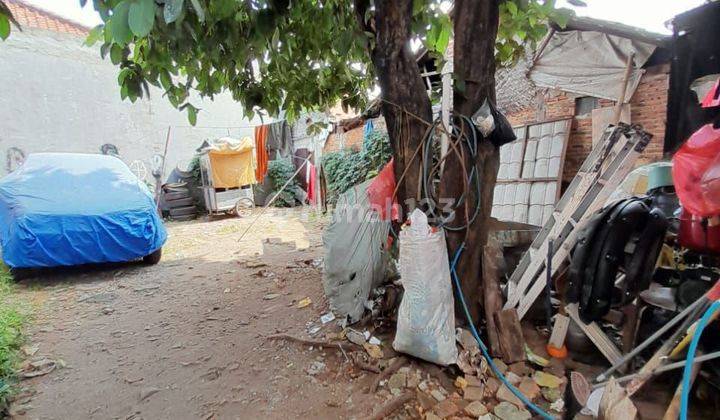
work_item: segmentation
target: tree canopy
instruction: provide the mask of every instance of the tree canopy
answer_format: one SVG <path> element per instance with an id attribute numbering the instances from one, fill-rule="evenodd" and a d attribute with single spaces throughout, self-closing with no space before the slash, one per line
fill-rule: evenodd
<path id="1" fill-rule="evenodd" d="M 367 0 L 194 0 L 94 0 L 94 5 L 105 23 L 91 30 L 87 44 L 102 43 L 101 52 L 120 68 L 118 79 L 122 98 L 133 101 L 149 93 L 148 84 L 161 88 L 173 106 L 187 111 L 190 122 L 195 123 L 198 110 L 188 98 L 193 89 L 204 97 L 211 97 L 227 89 L 242 106 L 249 117 L 261 109 L 275 116 L 282 110 L 290 120 L 304 110 L 327 108 L 339 102 L 348 107 L 363 108 L 369 92 L 377 83 L 369 53 L 375 43 L 373 2 Z M 536 43 L 545 34 L 547 19 L 551 18 L 563 23 L 565 16 L 554 8 L 554 0 L 507 0 L 500 4 L 500 23 L 495 44 L 497 61 L 502 64 L 509 63 L 523 51 L 523 45 Z M 416 46 L 423 45 L 440 61 L 453 31 L 449 13 L 452 2 L 435 0 L 413 0 L 412 31 Z M 358 16 L 357 3 L 364 3 L 365 14 Z"/>

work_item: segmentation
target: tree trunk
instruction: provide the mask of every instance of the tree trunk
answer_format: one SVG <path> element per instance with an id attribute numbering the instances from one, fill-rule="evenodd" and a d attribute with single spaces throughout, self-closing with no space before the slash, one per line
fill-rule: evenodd
<path id="1" fill-rule="evenodd" d="M 375 44 L 369 51 L 382 93 L 382 107 L 393 151 L 396 180 L 406 173 L 398 190 L 398 200 L 403 206 L 404 210 L 408 210 L 408 200 L 419 199 L 419 184 L 420 160 L 412 158 L 428 127 L 423 121 L 431 122 L 432 110 L 414 55 L 409 48 L 411 29 L 413 0 L 375 0 L 375 12 L 371 20 L 366 21 L 365 16 L 369 6 L 369 0 L 355 0 L 355 8 L 361 30 L 375 34 Z M 495 99 L 495 72 L 494 49 L 497 32 L 499 13 L 497 0 L 456 0 L 454 14 L 454 69 L 456 80 L 464 80 L 464 89 L 455 91 L 454 112 L 459 115 L 472 116 L 486 98 Z M 466 248 L 458 267 L 462 288 L 474 320 L 480 320 L 482 274 L 482 252 L 487 238 L 493 191 L 499 164 L 498 150 L 487 142 L 481 142 L 477 159 L 481 184 L 480 213 L 468 232 L 447 232 L 449 252 L 451 256 L 465 240 Z M 441 182 L 440 198 L 458 198 L 464 193 L 463 170 L 458 158 L 451 154 L 446 161 Z M 464 224 L 467 216 L 460 205 L 454 224 Z M 496 293 L 489 293 L 486 297 L 493 308 L 501 303 Z M 475 191 L 470 191 L 469 204 L 477 201 Z M 470 169 L 474 163 L 466 156 L 465 166 Z M 490 315 L 487 322 L 493 322 Z"/>
<path id="2" fill-rule="evenodd" d="M 495 66 L 494 49 L 497 32 L 499 15 L 498 4 L 496 0 L 456 0 L 454 11 L 454 74 L 456 82 L 453 111 L 455 115 L 472 116 L 486 98 L 495 101 Z M 488 220 L 491 210 L 493 191 L 499 165 L 498 149 L 486 141 L 481 141 L 478 153 L 479 179 L 481 184 L 480 213 L 467 232 L 448 232 L 448 246 L 451 256 L 464 241 L 466 246 L 457 268 L 462 290 L 474 321 L 479 321 L 482 307 L 482 255 L 488 233 Z M 463 176 L 458 157 L 451 154 L 448 158 L 441 183 L 441 197 L 459 197 L 463 192 L 464 187 Z M 467 215 L 462 207 L 457 210 L 455 224 L 460 225 L 466 223 Z M 496 292 L 484 297 L 487 303 L 497 307 L 499 297 Z M 472 204 L 477 202 L 476 191 L 470 187 L 468 202 Z M 466 153 L 465 164 L 469 171 L 474 163 Z M 485 317 L 488 323 L 493 323 L 493 317 Z"/>
<path id="3" fill-rule="evenodd" d="M 368 6 L 368 0 L 356 0 L 355 4 L 359 22 L 363 30 L 375 33 L 375 46 L 370 51 L 371 58 L 382 92 L 382 111 L 387 124 L 390 142 L 393 150 L 395 176 L 398 181 L 408 166 L 410 166 L 398 189 L 398 200 L 403 206 L 404 211 L 408 209 L 409 201 L 418 199 L 418 177 L 420 169 L 420 160 L 412 158 L 432 118 L 431 104 L 423 83 L 414 55 L 410 49 L 410 43 L 413 0 L 375 0 L 374 22 L 365 22 L 365 12 Z"/>

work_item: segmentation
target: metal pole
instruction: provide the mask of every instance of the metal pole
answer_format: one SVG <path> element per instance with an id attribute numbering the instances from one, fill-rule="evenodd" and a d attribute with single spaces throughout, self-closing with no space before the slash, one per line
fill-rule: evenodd
<path id="1" fill-rule="evenodd" d="M 553 247 L 553 240 L 549 238 L 548 245 L 546 268 L 546 283 L 545 287 L 546 293 L 546 299 L 545 306 L 547 327 L 550 332 L 552 331 L 552 309 L 551 292 L 552 270 L 552 261 L 554 248 Z"/>
<path id="2" fill-rule="evenodd" d="M 652 343 L 703 303 L 707 301 L 706 295 L 701 297 L 677 315 L 671 320 L 657 331 L 627 354 L 619 361 L 597 377 L 595 382 L 603 382 L 611 374 L 638 354 Z"/>
<path id="3" fill-rule="evenodd" d="M 651 376 L 668 371 L 680 368 L 686 366 L 686 360 L 682 360 L 658 368 L 652 371 L 645 373 L 635 373 L 614 379 L 618 382 L 625 382 L 640 376 Z M 719 351 L 696 357 L 693 361 L 694 364 L 720 357 L 720 351 Z M 600 388 L 606 385 L 609 381 L 606 381 L 593 385 L 592 389 Z"/>

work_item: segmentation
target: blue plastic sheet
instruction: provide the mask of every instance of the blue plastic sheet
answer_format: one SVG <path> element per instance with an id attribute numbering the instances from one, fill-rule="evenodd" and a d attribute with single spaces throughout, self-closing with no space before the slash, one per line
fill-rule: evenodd
<path id="1" fill-rule="evenodd" d="M 116 157 L 101 155 L 58 153 L 31 154 L 19 169 L 0 180 L 0 244 L 5 263 L 13 268 L 48 267 L 97 263 L 129 261 L 143 257 L 162 247 L 168 235 L 159 216 L 151 194 L 123 162 Z"/>

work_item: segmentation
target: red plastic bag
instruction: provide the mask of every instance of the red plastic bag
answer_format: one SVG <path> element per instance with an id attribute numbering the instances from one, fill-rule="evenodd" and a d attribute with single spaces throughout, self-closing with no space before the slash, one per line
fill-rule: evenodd
<path id="1" fill-rule="evenodd" d="M 697 216 L 708 217 L 720 214 L 720 158 L 720 129 L 714 129 L 712 125 L 708 124 L 696 131 L 676 153 L 673 158 L 673 178 L 677 194 L 684 209 Z"/>
<path id="2" fill-rule="evenodd" d="M 391 220 L 399 220 L 399 206 L 397 202 L 397 198 L 393 196 L 396 187 L 396 183 L 394 173 L 394 164 L 392 158 L 389 163 L 382 169 L 368 187 L 367 192 L 371 208 L 379 213 L 382 220 L 388 220 L 388 214 L 390 214 Z"/>

